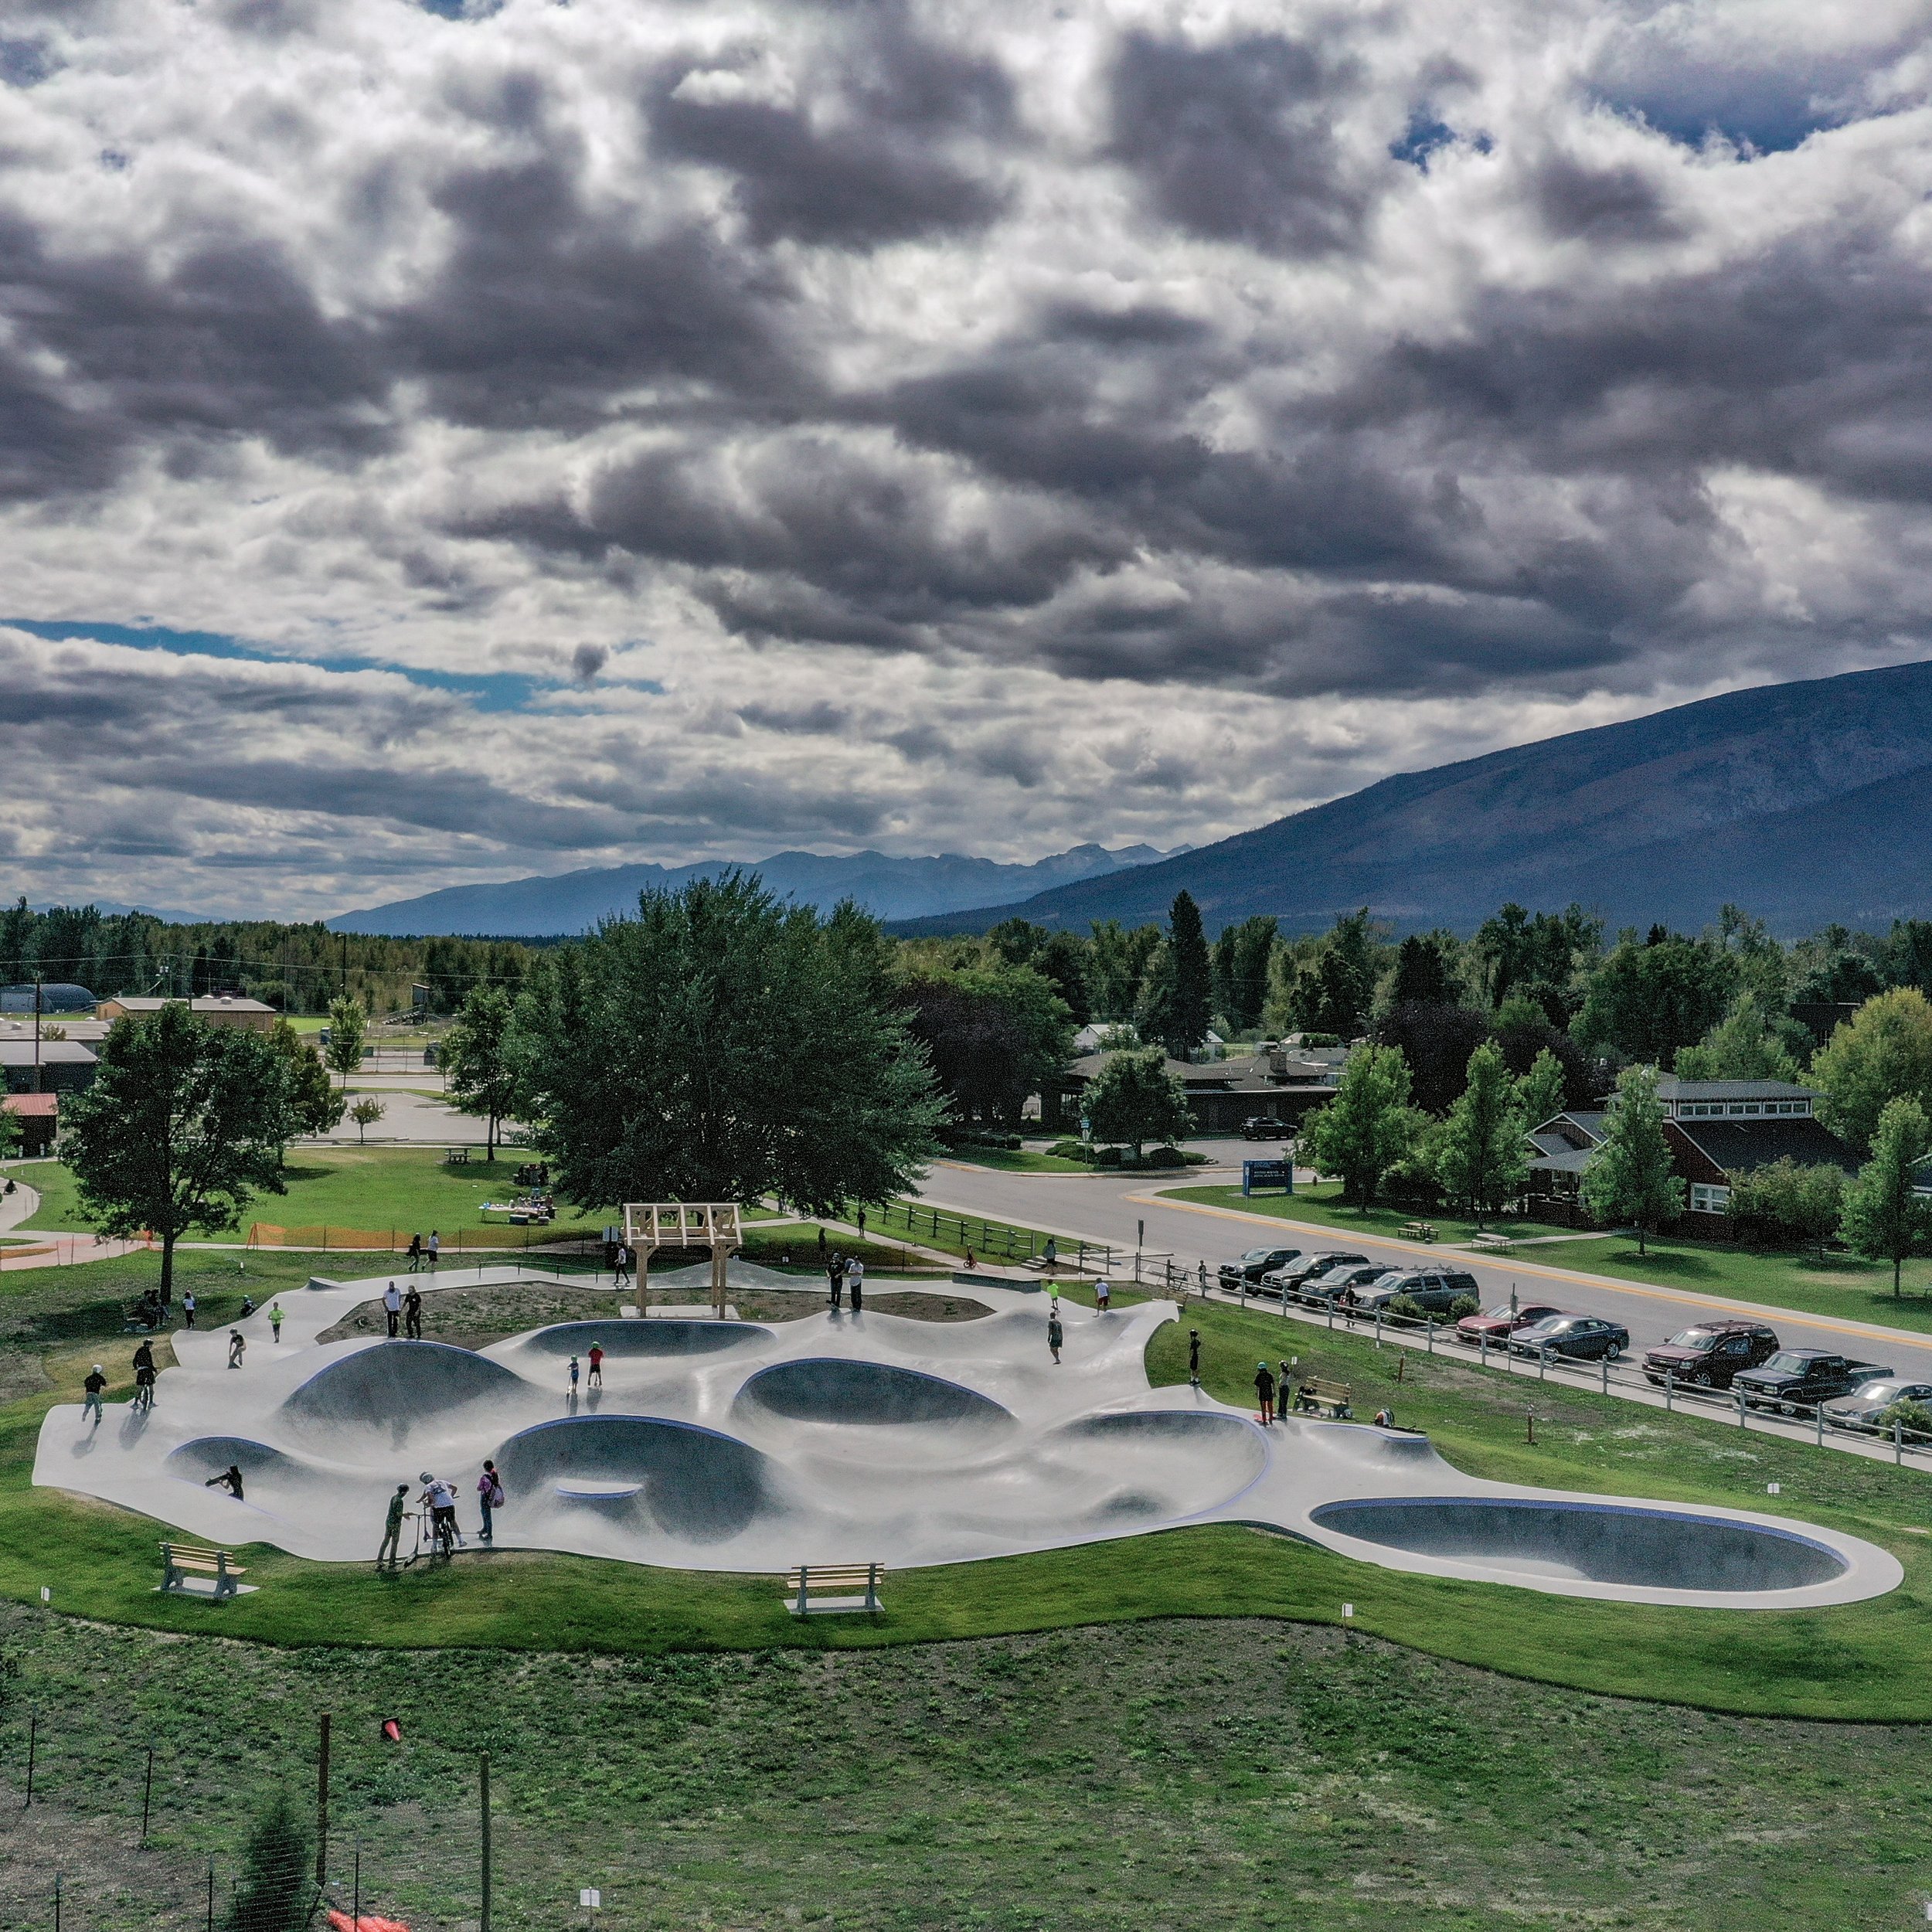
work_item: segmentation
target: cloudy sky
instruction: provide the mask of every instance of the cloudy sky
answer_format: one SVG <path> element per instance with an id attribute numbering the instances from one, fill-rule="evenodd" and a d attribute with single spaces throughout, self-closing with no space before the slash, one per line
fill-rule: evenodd
<path id="1" fill-rule="evenodd" d="M 1747 684 L 1932 656 L 1932 50 L 1924 0 L 1399 0 L 1331 7 L 1285 0 L 892 0 L 828 5 L 736 0 L 9 0 L 0 12 L 0 889 L 308 917 L 463 880 L 802 847 L 1032 858 L 1080 840 L 1199 842 L 1406 769 Z"/>

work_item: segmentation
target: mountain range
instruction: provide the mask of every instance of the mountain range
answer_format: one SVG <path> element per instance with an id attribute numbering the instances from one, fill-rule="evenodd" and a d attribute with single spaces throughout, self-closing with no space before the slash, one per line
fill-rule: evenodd
<path id="1" fill-rule="evenodd" d="M 641 890 L 672 889 L 737 868 L 759 873 L 767 887 L 782 897 L 827 910 L 849 896 L 883 920 L 958 913 L 996 898 L 1032 895 L 1044 889 L 1148 863 L 1170 855 L 1145 844 L 1108 850 L 1097 844 L 1084 844 L 1029 864 L 1006 863 L 958 855 L 900 858 L 870 851 L 839 857 L 787 851 L 757 862 L 714 861 L 673 868 L 646 863 L 488 884 L 457 886 L 342 915 L 326 922 L 332 930 L 361 934 L 548 937 L 582 933 L 611 915 L 634 911 Z"/>
<path id="2" fill-rule="evenodd" d="M 981 931 L 1010 916 L 1080 930 L 1096 919 L 1160 921 L 1183 886 L 1195 896 L 1209 931 L 1252 914 L 1275 914 L 1290 932 L 1319 929 L 1338 912 L 1366 904 L 1399 929 L 1471 928 L 1506 900 L 1554 910 L 1574 900 L 1617 925 L 1660 921 L 1693 930 L 1732 901 L 1789 937 L 1835 921 L 1869 927 L 1932 910 L 1932 664 L 1920 663 L 1751 689 L 1382 781 L 1355 793 L 1167 860 L 987 906 L 971 915 L 900 922 L 901 934 Z"/>

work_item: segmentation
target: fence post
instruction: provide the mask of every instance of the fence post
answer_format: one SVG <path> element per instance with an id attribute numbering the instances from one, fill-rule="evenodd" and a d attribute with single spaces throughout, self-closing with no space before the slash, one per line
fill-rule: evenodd
<path id="1" fill-rule="evenodd" d="M 1824 1442 L 1823 1427 L 1823 1404 L 1821 1401 L 1815 1406 L 1815 1418 L 1816 1446 L 1821 1449 Z"/>
<path id="2" fill-rule="evenodd" d="M 146 1769 L 145 1779 L 141 1845 L 145 1849 L 148 1838 L 154 1753 L 151 1743 L 147 1749 Z"/>
<path id="3" fill-rule="evenodd" d="M 1609 1356 L 1607 1352 L 1600 1359 L 1601 1374 L 1601 1393 L 1607 1396 L 1608 1393 L 1609 1380 Z"/>
<path id="4" fill-rule="evenodd" d="M 480 1932 L 491 1932 L 492 1880 L 492 1832 L 489 1753 L 486 1751 L 480 1754 L 480 1798 L 481 1875 Z"/>
<path id="5" fill-rule="evenodd" d="M 1375 1311 L 1375 1338 L 1376 1345 L 1379 1349 L 1381 1345 L 1383 1316 L 1383 1308 L 1378 1304 Z"/>
<path id="6" fill-rule="evenodd" d="M 1894 1426 L 1895 1465 L 1902 1464 L 1903 1446 L 1903 1427 L 1902 1418 L 1895 1417 Z"/>
<path id="7" fill-rule="evenodd" d="M 1747 1414 L 1746 1403 L 1743 1391 L 1740 1389 L 1734 1389 L 1736 1400 L 1738 1423 L 1741 1429 L 1747 1427 L 1746 1417 Z"/>
<path id="8" fill-rule="evenodd" d="M 1434 1328 L 1433 1315 L 1426 1317 L 1427 1352 L 1433 1355 Z"/>
<path id="9" fill-rule="evenodd" d="M 320 1713 L 318 1769 L 316 1882 L 319 1886 L 325 1883 L 328 1819 L 329 1771 L 331 1714 L 327 1712 Z"/>
<path id="10" fill-rule="evenodd" d="M 1548 1344 L 1546 1340 L 1539 1340 L 1539 1381 L 1542 1382 L 1546 1379 L 1548 1355 Z"/>
<path id="11" fill-rule="evenodd" d="M 37 1743 L 37 1713 L 32 1713 L 30 1716 L 27 1772 L 24 1809 L 30 1808 L 32 1801 Z"/>
<path id="12" fill-rule="evenodd" d="M 1673 1402 L 1674 1386 L 1674 1376 L 1672 1372 L 1667 1366 L 1665 1379 L 1665 1406 L 1667 1413 L 1672 1412 Z"/>

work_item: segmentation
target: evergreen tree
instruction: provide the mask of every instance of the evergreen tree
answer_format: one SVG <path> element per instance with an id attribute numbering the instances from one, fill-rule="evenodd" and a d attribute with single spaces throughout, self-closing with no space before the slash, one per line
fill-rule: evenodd
<path id="1" fill-rule="evenodd" d="M 329 1008 L 330 1038 L 326 1051 L 328 1066 L 342 1077 L 345 1090 L 348 1077 L 359 1069 L 366 1038 L 366 1012 L 360 1002 L 350 997 L 335 1001 Z"/>
<path id="2" fill-rule="evenodd" d="M 1523 1120 L 1519 1107 L 1516 1083 L 1510 1077 L 1500 1049 L 1492 1041 L 1476 1048 L 1468 1062 L 1466 1085 L 1434 1141 L 1434 1173 L 1448 1196 L 1473 1212 L 1480 1228 L 1485 1213 L 1498 1207 L 1520 1187 L 1528 1169 Z"/>
<path id="3" fill-rule="evenodd" d="M 515 1073 L 506 1046 L 514 1005 L 509 994 L 500 988 L 486 985 L 473 988 L 464 999 L 456 1022 L 444 1042 L 438 1059 L 451 1102 L 461 1111 L 486 1117 L 486 1158 L 495 1161 L 499 1124 L 514 1107 Z"/>
<path id="4" fill-rule="evenodd" d="M 1398 946 L 1393 975 L 1389 986 L 1388 1002 L 1390 1008 L 1416 1004 L 1443 1005 L 1455 1004 L 1460 993 L 1448 953 L 1454 940 L 1447 934 L 1433 933 L 1427 935 L 1410 934 Z"/>
<path id="5" fill-rule="evenodd" d="M 1137 1162 L 1146 1142 L 1176 1144 L 1193 1130 L 1185 1090 L 1177 1079 L 1166 1071 L 1165 1056 L 1158 1047 L 1121 1052 L 1111 1056 L 1083 1095 L 1083 1106 L 1097 1140 L 1124 1141 L 1131 1146 Z"/>
<path id="6" fill-rule="evenodd" d="M 1345 1201 L 1364 1208 L 1373 1204 L 1385 1175 L 1409 1155 L 1421 1129 L 1423 1115 L 1409 1104 L 1411 1078 L 1407 1063 L 1398 1048 L 1369 1044 L 1357 1048 L 1347 1060 L 1334 1097 L 1303 1124 L 1298 1141 L 1300 1155 L 1318 1172 L 1341 1178 Z"/>
<path id="7" fill-rule="evenodd" d="M 1665 1115 L 1658 1094 L 1658 1077 L 1653 1067 L 1633 1065 L 1621 1073 L 1606 1119 L 1604 1138 L 1583 1171 L 1580 1184 L 1583 1197 L 1594 1214 L 1607 1223 L 1629 1223 L 1638 1233 L 1640 1255 L 1646 1251 L 1647 1235 L 1663 1221 L 1675 1219 L 1683 1210 L 1685 1184 L 1676 1172 L 1665 1129 Z"/>
<path id="8" fill-rule="evenodd" d="M 1210 962 L 1200 913 L 1192 895 L 1184 889 L 1177 894 L 1170 908 L 1168 946 L 1172 961 L 1172 991 L 1168 1012 L 1168 1029 L 1164 1036 L 1175 1058 L 1183 1058 L 1202 1044 L 1209 1029 L 1210 1015 Z"/>
<path id="9" fill-rule="evenodd" d="M 82 1211 L 101 1232 L 124 1237 L 149 1230 L 162 1242 L 161 1298 L 171 1301 L 175 1244 L 192 1226 L 212 1233 L 233 1228 L 256 1192 L 286 1192 L 281 1169 L 284 1145 L 296 1128 L 284 1058 L 263 1036 L 202 1023 L 184 1003 L 169 1002 L 150 1018 L 117 1021 L 102 1044 L 94 1084 L 63 1102 L 63 1155 L 77 1182 Z"/>
<path id="10" fill-rule="evenodd" d="M 285 1796 L 279 1796 L 257 1821 L 243 1855 L 243 1866 L 226 1921 L 227 1932 L 304 1932 L 317 1903 L 315 1888 L 308 1875 L 310 1853 L 304 1833 Z"/>
<path id="11" fill-rule="evenodd" d="M 1932 1137 L 1925 1111 L 1916 1097 L 1901 1095 L 1885 1104 L 1872 1138 L 1871 1157 L 1845 1193 L 1842 1233 L 1854 1251 L 1868 1258 L 1889 1260 L 1893 1266 L 1895 1299 L 1900 1295 L 1903 1261 L 1923 1250 L 1932 1233 L 1932 1207 L 1914 1191 L 1914 1169 L 1926 1157 Z"/>
<path id="12" fill-rule="evenodd" d="M 1516 1105 L 1526 1131 L 1534 1128 L 1563 1111 L 1566 1100 L 1566 1083 L 1563 1067 L 1553 1053 L 1546 1047 L 1539 1051 L 1532 1066 L 1517 1081 Z"/>

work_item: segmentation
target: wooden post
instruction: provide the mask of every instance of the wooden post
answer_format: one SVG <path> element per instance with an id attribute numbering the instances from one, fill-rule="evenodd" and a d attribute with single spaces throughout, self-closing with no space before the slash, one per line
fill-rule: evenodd
<path id="1" fill-rule="evenodd" d="M 479 1756 L 479 1790 L 481 1867 L 480 1932 L 491 1932 L 492 1895 L 492 1823 L 489 1754 L 486 1750 Z"/>
<path id="2" fill-rule="evenodd" d="M 712 1299 L 714 1317 L 721 1320 L 724 1317 L 726 1306 L 726 1284 L 728 1250 L 714 1236 L 711 1253 L 712 1279 Z"/>
<path id="3" fill-rule="evenodd" d="M 316 1881 L 318 1886 L 325 1885 L 328 1821 L 328 1814 L 331 1716 L 327 1711 L 320 1713 L 318 1769 Z"/>

